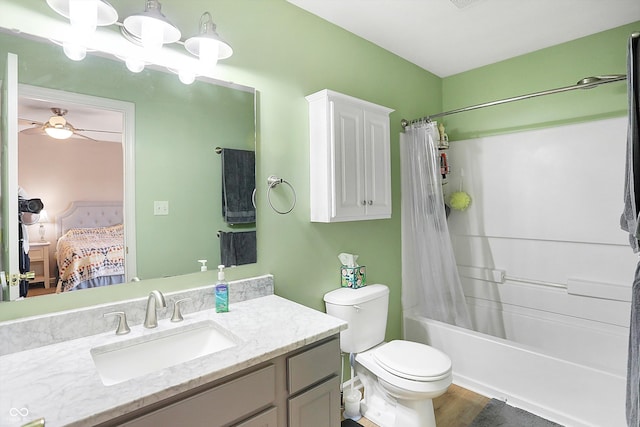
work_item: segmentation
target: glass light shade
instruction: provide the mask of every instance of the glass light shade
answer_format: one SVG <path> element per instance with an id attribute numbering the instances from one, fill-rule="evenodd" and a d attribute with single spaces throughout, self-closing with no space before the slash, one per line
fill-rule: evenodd
<path id="1" fill-rule="evenodd" d="M 142 45 L 148 48 L 159 48 L 164 44 L 176 42 L 180 39 L 181 35 L 180 30 L 168 21 L 165 16 L 161 13 L 161 4 L 156 0 L 147 0 L 144 13 L 132 15 L 124 19 L 123 24 L 124 28 L 132 40 L 139 40 Z"/>
<path id="2" fill-rule="evenodd" d="M 83 60 L 86 56 L 87 51 L 85 47 L 75 43 L 76 42 L 63 42 L 63 50 L 66 56 L 70 59 L 75 61 L 79 61 Z"/>
<path id="3" fill-rule="evenodd" d="M 118 14 L 114 7 L 104 0 L 80 0 L 81 3 L 91 3 L 95 4 L 96 11 L 97 13 L 95 22 L 97 26 L 106 26 L 114 24 L 118 18 Z M 46 0 L 49 7 L 62 16 L 71 20 L 71 2 L 76 0 Z"/>
<path id="4" fill-rule="evenodd" d="M 188 85 L 192 84 L 195 81 L 196 73 L 190 70 L 180 70 L 178 73 L 179 79 L 182 83 Z"/>
<path id="5" fill-rule="evenodd" d="M 212 39 L 206 38 L 201 38 L 200 42 L 199 51 L 199 62 L 202 69 L 208 71 L 212 71 L 216 67 L 219 57 L 219 50 L 220 45 L 218 41 Z"/>
<path id="6" fill-rule="evenodd" d="M 144 70 L 145 64 L 143 61 L 133 58 L 128 58 L 125 60 L 125 64 L 128 70 L 134 73 L 138 73 Z"/>
<path id="7" fill-rule="evenodd" d="M 90 0 L 69 0 L 69 20 L 74 31 L 80 36 L 89 36 L 95 32 L 97 25 L 97 2 Z"/>
<path id="8" fill-rule="evenodd" d="M 201 17 L 200 22 L 200 32 L 198 36 L 191 37 L 185 41 L 185 48 L 192 54 L 200 59 L 201 66 L 206 70 L 211 70 L 216 66 L 218 59 L 226 59 L 232 55 L 233 51 L 229 44 L 222 40 L 216 31 L 216 26 L 209 12 L 205 12 Z"/>
<path id="9" fill-rule="evenodd" d="M 143 17 L 141 23 L 141 41 L 144 48 L 152 50 L 159 50 L 162 46 L 164 44 L 163 23 L 155 19 Z"/>
<path id="10" fill-rule="evenodd" d="M 73 131 L 65 125 L 66 126 L 60 127 L 56 127 L 45 125 L 44 131 L 51 137 L 55 139 L 59 139 L 61 140 L 70 138 L 73 135 Z"/>

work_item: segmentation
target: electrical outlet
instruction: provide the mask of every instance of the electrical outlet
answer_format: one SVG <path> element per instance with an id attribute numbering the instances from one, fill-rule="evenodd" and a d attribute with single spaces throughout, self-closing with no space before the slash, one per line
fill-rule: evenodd
<path id="1" fill-rule="evenodd" d="M 154 201 L 154 215 L 169 215 L 169 202 L 167 201 Z"/>

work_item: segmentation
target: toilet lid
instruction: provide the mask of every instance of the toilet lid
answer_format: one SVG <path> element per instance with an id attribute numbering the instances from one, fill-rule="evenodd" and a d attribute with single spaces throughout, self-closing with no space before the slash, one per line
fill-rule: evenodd
<path id="1" fill-rule="evenodd" d="M 398 340 L 394 340 L 376 349 L 373 355 L 378 364 L 388 371 L 400 377 L 417 381 L 435 381 L 446 377 L 451 372 L 451 360 L 446 354 L 432 347 L 422 344 L 408 341 Z"/>

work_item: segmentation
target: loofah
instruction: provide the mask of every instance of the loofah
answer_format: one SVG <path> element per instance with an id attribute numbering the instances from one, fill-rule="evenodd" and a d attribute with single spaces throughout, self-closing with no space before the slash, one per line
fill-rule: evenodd
<path id="1" fill-rule="evenodd" d="M 453 209 L 462 211 L 466 209 L 470 205 L 471 201 L 471 197 L 465 192 L 461 191 L 456 192 L 452 193 L 449 199 L 449 206 Z"/>

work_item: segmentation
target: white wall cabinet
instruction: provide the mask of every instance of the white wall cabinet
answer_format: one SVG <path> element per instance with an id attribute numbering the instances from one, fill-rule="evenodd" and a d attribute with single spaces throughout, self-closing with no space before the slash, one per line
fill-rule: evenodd
<path id="1" fill-rule="evenodd" d="M 309 105 L 310 135 L 310 184 L 311 222 L 333 222 L 391 218 L 390 128 L 389 114 L 394 110 L 326 89 L 306 97 Z"/>

